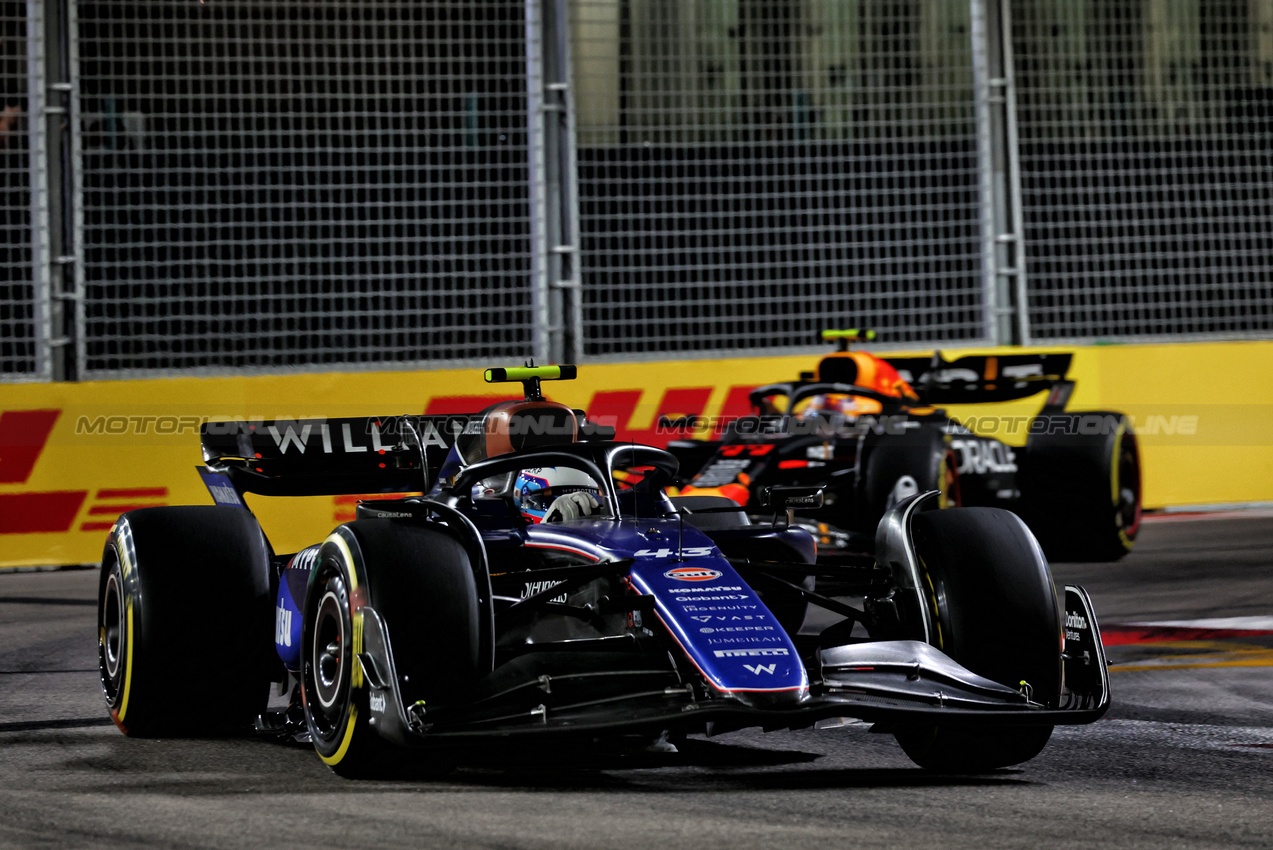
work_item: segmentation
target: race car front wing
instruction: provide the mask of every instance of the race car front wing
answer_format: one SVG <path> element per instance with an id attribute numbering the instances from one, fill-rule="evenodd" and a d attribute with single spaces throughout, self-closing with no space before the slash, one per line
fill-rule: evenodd
<path id="1" fill-rule="evenodd" d="M 385 739 L 404 747 L 451 747 L 523 736 L 633 734 L 676 729 L 717 731 L 760 726 L 767 731 L 808 727 L 826 718 L 853 718 L 875 724 L 880 732 L 907 726 L 1038 726 L 1087 724 L 1098 720 L 1109 708 L 1109 686 L 1106 660 L 1090 598 L 1081 587 L 1065 587 L 1064 686 L 1058 705 L 1050 708 L 1024 693 L 977 675 L 932 646 L 919 641 L 870 641 L 821 649 L 811 661 L 809 696 L 795 706 L 781 709 L 756 708 L 695 683 L 682 682 L 672 667 L 651 663 L 652 654 L 614 653 L 629 660 L 610 669 L 570 670 L 550 674 L 528 667 L 524 680 L 504 689 L 489 689 L 476 697 L 459 693 L 446 705 L 404 704 L 385 622 L 371 606 L 362 608 L 363 651 L 358 656 L 368 686 L 371 723 Z"/>

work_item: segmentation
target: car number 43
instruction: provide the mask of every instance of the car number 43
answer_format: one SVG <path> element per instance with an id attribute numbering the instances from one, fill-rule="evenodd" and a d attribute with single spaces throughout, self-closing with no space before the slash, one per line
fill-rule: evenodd
<path id="1" fill-rule="evenodd" d="M 700 557 L 711 555 L 714 551 L 712 547 L 684 547 L 680 549 L 665 548 L 655 549 L 643 548 L 633 553 L 635 557 L 643 557 L 663 559 L 678 556 L 683 558 Z"/>

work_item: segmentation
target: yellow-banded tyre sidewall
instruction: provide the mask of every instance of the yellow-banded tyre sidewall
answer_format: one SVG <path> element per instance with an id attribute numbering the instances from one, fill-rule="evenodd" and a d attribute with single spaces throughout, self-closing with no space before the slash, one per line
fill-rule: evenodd
<path id="1" fill-rule="evenodd" d="M 306 596 L 302 642 L 302 688 L 307 723 L 316 752 L 336 773 L 354 778 L 370 775 L 383 763 L 387 747 L 368 723 L 367 688 L 357 656 L 362 650 L 362 606 L 366 598 L 365 578 L 360 566 L 356 540 L 337 531 L 324 544 Z"/>
<path id="2" fill-rule="evenodd" d="M 1141 475 L 1138 442 L 1136 435 L 1128 423 L 1118 430 L 1110 466 L 1111 488 L 1111 499 L 1115 515 L 1115 531 L 1117 542 L 1124 552 L 1131 552 L 1140 526 L 1142 509 L 1141 500 Z"/>
<path id="3" fill-rule="evenodd" d="M 134 665 L 136 620 L 134 606 L 136 595 L 136 574 L 126 556 L 121 557 L 121 544 L 116 535 L 117 530 L 113 528 L 104 551 L 99 587 L 98 614 L 99 673 L 103 692 L 111 718 L 118 728 L 127 734 Z"/>

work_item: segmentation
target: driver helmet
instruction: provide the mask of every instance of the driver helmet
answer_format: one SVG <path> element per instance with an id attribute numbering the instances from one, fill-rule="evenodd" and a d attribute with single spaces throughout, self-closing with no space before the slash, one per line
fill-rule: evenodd
<path id="1" fill-rule="evenodd" d="M 879 402 L 872 399 L 867 399 L 849 394 L 836 393 L 814 395 L 799 414 L 800 419 L 809 419 L 814 418 L 821 414 L 839 414 L 845 416 L 855 416 L 861 414 L 878 413 L 882 408 Z"/>
<path id="2" fill-rule="evenodd" d="M 513 486 L 513 499 L 521 514 L 535 524 L 541 522 L 556 498 L 574 492 L 587 492 L 600 501 L 602 497 L 598 484 L 584 472 L 570 467 L 541 467 L 527 469 L 520 472 Z"/>

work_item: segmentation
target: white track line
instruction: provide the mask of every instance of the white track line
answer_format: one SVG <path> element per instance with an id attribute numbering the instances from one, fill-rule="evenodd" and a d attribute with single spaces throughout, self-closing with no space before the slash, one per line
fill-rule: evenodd
<path id="1" fill-rule="evenodd" d="M 1139 622 L 1128 623 L 1119 625 L 1135 627 L 1154 627 L 1257 631 L 1262 630 L 1273 631 L 1273 616 L 1253 616 L 1249 617 L 1238 617 L 1169 621 Z"/>

